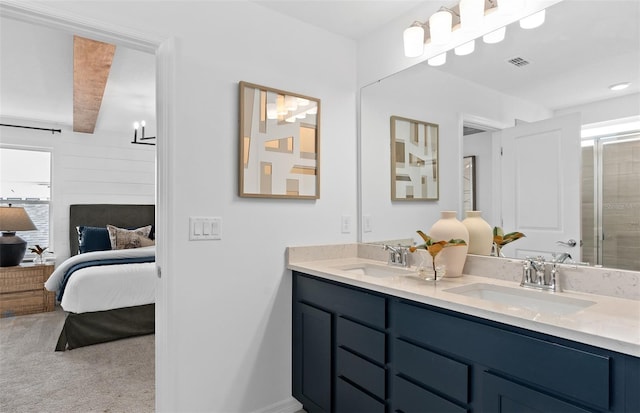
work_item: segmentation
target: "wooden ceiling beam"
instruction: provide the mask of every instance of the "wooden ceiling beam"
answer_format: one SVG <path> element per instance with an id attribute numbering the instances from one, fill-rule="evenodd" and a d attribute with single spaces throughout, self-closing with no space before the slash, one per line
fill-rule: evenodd
<path id="1" fill-rule="evenodd" d="M 74 54 L 73 61 L 74 86 L 73 101 L 73 132 L 93 133 L 95 128 L 112 62 L 115 51 L 115 45 L 89 39 L 74 35 Z"/>

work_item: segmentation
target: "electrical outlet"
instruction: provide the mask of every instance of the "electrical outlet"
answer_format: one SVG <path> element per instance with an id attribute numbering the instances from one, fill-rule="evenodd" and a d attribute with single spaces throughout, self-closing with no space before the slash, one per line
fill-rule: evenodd
<path id="1" fill-rule="evenodd" d="M 363 215 L 363 232 L 372 232 L 372 217 L 369 215 Z"/>
<path id="2" fill-rule="evenodd" d="M 343 233 L 347 234 L 351 232 L 351 217 L 346 215 L 341 217 L 341 225 L 342 233 Z"/>

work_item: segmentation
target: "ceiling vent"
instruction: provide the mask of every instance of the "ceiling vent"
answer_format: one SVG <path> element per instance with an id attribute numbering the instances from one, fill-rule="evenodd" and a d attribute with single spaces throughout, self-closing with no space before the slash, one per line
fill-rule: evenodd
<path id="1" fill-rule="evenodd" d="M 522 67 L 528 65 L 530 62 L 520 57 L 514 57 L 516 58 L 509 59 L 508 62 L 509 63 L 517 67 Z"/>

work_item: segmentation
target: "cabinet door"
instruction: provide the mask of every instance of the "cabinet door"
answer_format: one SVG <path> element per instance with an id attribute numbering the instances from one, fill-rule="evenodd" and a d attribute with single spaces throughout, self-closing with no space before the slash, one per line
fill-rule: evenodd
<path id="1" fill-rule="evenodd" d="M 331 314 L 313 307 L 300 303 L 295 303 L 294 310 L 293 341 L 293 378 L 294 396 L 301 402 L 308 413 L 325 412 L 331 412 L 331 365 L 332 361 L 331 352 L 332 343 Z"/>
<path id="2" fill-rule="evenodd" d="M 591 411 L 555 398 L 528 387 L 496 376 L 486 371 L 483 375 L 483 410 L 488 412 L 507 413 L 538 413 L 557 412 L 576 413 L 581 412 L 583 413 Z"/>

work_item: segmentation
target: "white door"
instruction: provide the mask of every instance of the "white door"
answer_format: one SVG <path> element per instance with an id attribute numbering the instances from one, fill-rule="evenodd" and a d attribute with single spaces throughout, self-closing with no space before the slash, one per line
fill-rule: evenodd
<path id="1" fill-rule="evenodd" d="M 580 127 L 580 114 L 570 114 L 537 122 L 524 124 L 501 131 L 502 155 L 501 175 L 502 223 L 504 232 L 520 231 L 527 236 L 504 247 L 505 256 L 521 258 L 541 255 L 551 260 L 551 253 L 569 253 L 574 261 L 580 261 L 581 220 L 580 207 L 581 188 Z"/>

